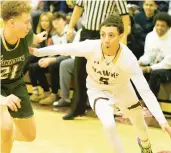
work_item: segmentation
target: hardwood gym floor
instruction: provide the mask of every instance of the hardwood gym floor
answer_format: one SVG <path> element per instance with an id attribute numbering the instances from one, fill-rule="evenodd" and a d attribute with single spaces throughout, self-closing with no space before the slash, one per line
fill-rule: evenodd
<path id="1" fill-rule="evenodd" d="M 62 120 L 62 117 L 68 109 L 59 110 L 58 112 L 53 112 L 52 107 L 46 106 L 41 106 L 38 104 L 33 104 L 37 126 L 37 137 L 35 141 L 30 143 L 18 142 L 14 142 L 13 150 L 12 153 L 113 153 L 105 140 L 102 127 L 98 119 L 94 115 L 93 111 L 88 111 L 87 115 L 83 117 L 77 117 L 75 120 L 67 121 Z M 119 123 L 118 121 L 117 126 L 117 130 L 121 138 L 125 148 L 125 153 L 140 153 L 140 151 L 136 141 L 136 135 L 134 130 L 132 126 L 127 124 Z M 167 134 L 162 132 L 160 128 L 155 128 L 149 127 L 149 134 L 152 144 L 155 153 L 162 150 L 171 150 L 171 139 Z M 158 125 L 155 122 L 154 120 L 154 125 Z"/>

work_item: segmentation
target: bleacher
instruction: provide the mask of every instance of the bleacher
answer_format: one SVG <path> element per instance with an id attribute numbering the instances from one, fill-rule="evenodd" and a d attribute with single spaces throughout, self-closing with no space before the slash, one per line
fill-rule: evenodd
<path id="1" fill-rule="evenodd" d="M 163 111 L 166 115 L 171 116 L 171 83 L 167 83 L 165 84 L 161 84 L 160 89 L 160 91 L 158 97 L 161 107 Z"/>

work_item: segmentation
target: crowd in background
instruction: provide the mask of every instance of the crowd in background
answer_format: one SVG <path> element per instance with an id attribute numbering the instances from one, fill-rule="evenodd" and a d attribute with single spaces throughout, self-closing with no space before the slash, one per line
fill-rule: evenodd
<path id="1" fill-rule="evenodd" d="M 115 2 L 111 2 L 105 5 L 104 1 L 99 2 L 97 1 L 90 1 L 84 4 L 83 5 L 83 0 L 72 1 L 74 0 L 60 1 L 47 1 L 35 0 L 30 4 L 33 6 L 32 17 L 32 25 L 34 33 L 39 33 L 43 31 L 47 31 L 47 39 L 40 44 L 33 44 L 34 47 L 45 47 L 53 44 L 70 43 L 74 41 L 83 41 L 86 39 L 98 39 L 100 38 L 98 26 L 105 16 L 103 16 L 105 11 L 103 7 L 105 7 L 107 12 L 114 13 L 113 10 L 117 12 L 122 16 L 129 15 L 130 19 L 126 42 L 127 46 L 135 55 L 153 93 L 157 96 L 160 88 L 160 83 L 167 83 L 171 82 L 171 32 L 170 28 L 171 24 L 171 1 L 156 1 L 152 0 L 138 1 L 133 1 L 129 0 L 121 5 L 126 9 L 119 9 L 118 3 L 111 4 Z M 28 73 L 33 88 L 33 93 L 30 97 L 31 102 L 37 102 L 44 105 L 53 105 L 54 108 L 59 107 L 67 107 L 71 106 L 71 112 L 63 117 L 63 119 L 72 119 L 79 115 L 84 115 L 88 107 L 88 101 L 86 93 L 86 88 L 85 81 L 87 75 L 85 70 L 86 60 L 80 57 L 60 56 L 46 57 L 40 58 L 30 55 L 25 63 L 24 74 Z M 74 82 L 73 86 L 74 90 L 73 98 L 71 100 L 69 93 L 71 85 L 71 82 Z M 40 93 L 37 86 L 41 86 L 44 92 Z M 59 88 L 61 91 L 61 95 L 59 95 Z M 154 20 L 157 21 L 154 26 Z M 47 73 L 50 75 L 47 79 Z M 97 17 L 92 17 L 97 14 Z M 74 29 L 71 28 L 74 24 Z M 69 37 L 68 34 L 72 34 Z M 93 26 L 94 23 L 95 29 Z"/>

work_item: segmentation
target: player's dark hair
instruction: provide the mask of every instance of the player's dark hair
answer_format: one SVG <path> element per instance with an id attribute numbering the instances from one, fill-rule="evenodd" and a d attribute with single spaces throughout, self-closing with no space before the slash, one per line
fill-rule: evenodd
<path id="1" fill-rule="evenodd" d="M 123 33 L 124 32 L 124 28 L 122 20 L 120 15 L 116 13 L 115 14 L 109 15 L 103 22 L 100 27 L 101 30 L 101 27 L 105 26 L 106 27 L 117 27 L 119 34 Z"/>

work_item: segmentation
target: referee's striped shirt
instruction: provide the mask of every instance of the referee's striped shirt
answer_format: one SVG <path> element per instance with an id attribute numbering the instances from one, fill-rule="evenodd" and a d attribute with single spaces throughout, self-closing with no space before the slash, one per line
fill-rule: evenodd
<path id="1" fill-rule="evenodd" d="M 84 16 L 86 20 L 85 21 L 85 25 L 84 25 L 86 29 L 91 30 L 96 30 L 96 31 L 100 30 L 100 25 L 108 15 L 113 13 L 117 11 L 120 15 L 124 15 L 128 14 L 128 10 L 126 6 L 127 4 L 125 0 L 77 0 L 76 5 L 84 8 Z"/>

